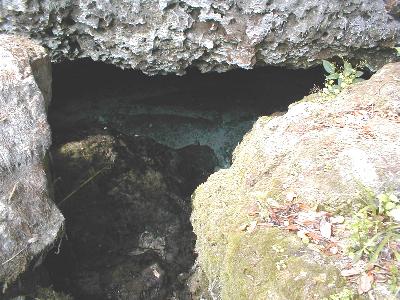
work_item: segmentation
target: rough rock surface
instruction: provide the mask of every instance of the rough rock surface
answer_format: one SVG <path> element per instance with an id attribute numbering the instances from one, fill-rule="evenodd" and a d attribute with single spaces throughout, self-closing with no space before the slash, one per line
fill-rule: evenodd
<path id="1" fill-rule="evenodd" d="M 181 74 L 190 66 L 195 66 L 204 72 L 213 70 L 222 71 L 235 67 L 250 68 L 256 65 L 276 65 L 294 67 L 307 67 L 317 64 L 320 60 L 340 55 L 358 59 L 366 59 L 371 66 L 381 65 L 395 55 L 391 48 L 400 42 L 400 28 L 396 1 L 364 1 L 360 0 L 342 1 L 314 0 L 310 1 L 274 0 L 254 0 L 250 1 L 236 0 L 146 0 L 142 1 L 74 0 L 51 1 L 27 0 L 0 1 L 0 32 L 16 32 L 26 34 L 38 40 L 50 49 L 54 61 L 89 57 L 94 60 L 105 61 L 126 68 L 140 69 L 148 74 L 171 72 Z"/>
<path id="2" fill-rule="evenodd" d="M 168 299 L 174 295 L 180 299 L 189 299 L 185 292 L 185 280 L 194 262 L 194 236 L 189 218 L 191 210 L 190 193 L 214 170 L 216 158 L 211 149 L 205 146 L 188 146 L 177 151 L 159 144 L 148 138 L 140 137 L 130 137 L 107 130 L 94 128 L 84 129 L 77 127 L 67 139 L 55 146 L 53 154 L 56 175 L 58 179 L 55 187 L 56 197 L 66 218 L 66 228 L 68 239 L 63 242 L 60 255 L 54 255 L 47 264 L 56 286 L 69 292 L 78 299 Z"/>
<path id="3" fill-rule="evenodd" d="M 271 198 L 281 203 L 286 201 L 288 194 L 297 195 L 298 201 L 322 208 L 333 213 L 340 212 L 344 215 L 350 215 L 367 188 L 377 193 L 392 191 L 399 196 L 400 187 L 400 62 L 385 66 L 369 80 L 349 87 L 333 100 L 328 102 L 321 102 L 318 96 L 313 95 L 291 106 L 285 115 L 273 118 L 261 117 L 235 150 L 233 164 L 230 169 L 220 171 L 210 176 L 206 183 L 199 186 L 193 197 L 192 223 L 197 237 L 196 247 L 200 265 L 207 275 L 212 289 L 224 299 L 320 299 L 334 292 L 343 285 L 338 272 L 329 260 L 301 245 L 295 235 L 275 228 L 257 229 L 252 233 L 242 232 L 239 227 L 249 221 L 248 208 L 258 200 Z M 281 259 L 285 259 L 286 269 L 280 270 L 275 266 Z M 277 245 L 283 251 L 275 251 Z"/>
<path id="4" fill-rule="evenodd" d="M 46 110 L 51 98 L 51 72 L 50 59 L 42 47 L 24 38 L 13 36 L 0 35 L 0 189 L 0 283 L 6 285 L 16 279 L 33 261 L 37 262 L 43 256 L 59 235 L 62 228 L 64 219 L 52 200 L 46 170 L 46 153 L 51 142 L 49 128 L 46 117 Z"/>

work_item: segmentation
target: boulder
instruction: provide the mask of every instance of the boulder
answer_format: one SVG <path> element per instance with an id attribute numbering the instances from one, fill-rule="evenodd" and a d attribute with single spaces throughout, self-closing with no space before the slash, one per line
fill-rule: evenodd
<path id="1" fill-rule="evenodd" d="M 320 60 L 340 56 L 368 61 L 370 67 L 381 66 L 396 55 L 391 48 L 400 42 L 400 30 L 397 1 L 328 1 L 254 0 L 250 1 L 236 0 L 182 0 L 136 1 L 114 0 L 67 0 L 60 1 L 22 0 L 10 0 L 0 2 L 0 32 L 25 34 L 39 41 L 50 50 L 54 62 L 65 59 L 90 58 L 96 61 L 104 61 L 125 68 L 139 69 L 147 74 L 168 73 L 183 74 L 188 67 L 195 66 L 203 72 L 214 71 L 225 71 L 232 68 L 252 68 L 257 65 L 271 65 L 304 68 L 319 64 Z"/>
<path id="2" fill-rule="evenodd" d="M 42 258 L 60 235 L 62 231 L 64 219 L 52 200 L 51 187 L 51 182 L 48 177 L 47 161 L 46 154 L 51 142 L 50 130 L 46 119 L 46 110 L 51 98 L 51 68 L 49 56 L 41 46 L 25 38 L 14 36 L 0 35 L 0 185 L 0 282 L 5 290 L 8 283 L 12 282 L 28 267 L 39 263 Z"/>
<path id="3" fill-rule="evenodd" d="M 385 66 L 369 80 L 350 86 L 331 101 L 323 101 L 318 94 L 307 97 L 302 101 L 291 105 L 287 113 L 277 117 L 261 117 L 234 152 L 232 166 L 211 175 L 206 183 L 199 186 L 193 195 L 192 223 L 197 237 L 196 249 L 200 266 L 207 276 L 212 291 L 224 299 L 321 299 L 335 293 L 346 285 L 339 271 L 337 261 L 303 244 L 296 235 L 281 227 L 262 227 L 252 222 L 252 207 L 257 204 L 261 207 L 289 203 L 293 200 L 318 210 L 349 217 L 359 206 L 365 191 L 371 191 L 376 194 L 391 191 L 398 196 L 400 191 L 400 63 L 392 63 Z"/>

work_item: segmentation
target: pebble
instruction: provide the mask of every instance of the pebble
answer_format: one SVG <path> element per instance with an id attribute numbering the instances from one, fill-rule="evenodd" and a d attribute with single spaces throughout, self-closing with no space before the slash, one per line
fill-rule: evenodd
<path id="1" fill-rule="evenodd" d="M 344 217 L 339 215 L 339 216 L 332 217 L 330 218 L 330 222 L 333 224 L 343 224 L 345 220 L 345 218 Z"/>

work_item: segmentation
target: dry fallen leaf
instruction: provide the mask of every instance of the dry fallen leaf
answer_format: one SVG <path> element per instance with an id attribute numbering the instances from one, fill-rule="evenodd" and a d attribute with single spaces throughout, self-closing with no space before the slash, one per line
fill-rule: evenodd
<path id="1" fill-rule="evenodd" d="M 310 211 L 311 209 L 311 207 L 307 204 L 303 203 L 299 203 L 299 208 L 304 211 Z"/>
<path id="2" fill-rule="evenodd" d="M 336 255 L 337 254 L 339 250 L 338 247 L 334 246 L 330 248 L 329 251 L 331 254 Z"/>
<path id="3" fill-rule="evenodd" d="M 345 277 L 347 277 L 357 275 L 361 273 L 363 271 L 359 268 L 353 268 L 349 269 L 346 269 L 341 271 L 341 275 Z"/>
<path id="4" fill-rule="evenodd" d="M 254 232 L 257 226 L 257 221 L 252 221 L 249 225 L 246 230 L 249 234 L 250 233 Z"/>
<path id="5" fill-rule="evenodd" d="M 272 207 L 279 207 L 279 204 L 275 199 L 271 198 L 267 198 L 266 201 L 267 204 Z"/>
<path id="6" fill-rule="evenodd" d="M 268 196 L 268 193 L 267 192 L 257 191 L 251 194 L 254 196 L 255 196 L 256 199 L 260 201 L 265 201 Z"/>
<path id="7" fill-rule="evenodd" d="M 361 276 L 358 281 L 358 293 L 361 294 L 368 292 L 372 287 L 373 277 L 372 275 L 368 275 L 368 274 L 364 272 Z"/>
<path id="8" fill-rule="evenodd" d="M 246 231 L 246 230 L 249 225 L 250 224 L 245 223 L 239 226 L 239 228 L 240 231 Z"/>
<path id="9" fill-rule="evenodd" d="M 292 201 L 297 198 L 297 195 L 293 192 L 289 192 L 286 197 L 289 202 Z"/>
<path id="10" fill-rule="evenodd" d="M 317 241 L 322 240 L 322 237 L 319 235 L 313 232 L 308 232 L 306 233 L 308 237 L 314 241 Z"/>
<path id="11" fill-rule="evenodd" d="M 342 216 L 334 216 L 336 217 L 331 217 L 330 220 L 331 223 L 334 224 L 343 224 L 345 220 L 346 219 Z"/>
<path id="12" fill-rule="evenodd" d="M 290 231 L 296 231 L 298 230 L 298 226 L 294 224 L 290 224 L 286 226 L 286 229 Z"/>
<path id="13" fill-rule="evenodd" d="M 327 239 L 331 239 L 330 238 L 332 234 L 332 227 L 331 223 L 330 223 L 324 218 L 322 218 L 320 222 L 320 231 L 322 236 Z"/>
<path id="14" fill-rule="evenodd" d="M 260 213 L 260 209 L 258 203 L 254 203 L 249 207 L 248 211 L 248 215 L 251 216 L 255 216 Z"/>
<path id="15" fill-rule="evenodd" d="M 304 223 L 314 223 L 316 221 L 317 217 L 317 213 L 316 213 L 312 211 L 300 211 L 297 217 L 299 222 Z"/>
<path id="16" fill-rule="evenodd" d="M 304 230 L 299 230 L 297 233 L 297 235 L 299 238 L 303 238 L 307 236 L 306 235 L 308 232 Z"/>
<path id="17" fill-rule="evenodd" d="M 153 274 L 156 278 L 160 278 L 161 274 L 156 270 L 154 268 L 153 273 Z"/>

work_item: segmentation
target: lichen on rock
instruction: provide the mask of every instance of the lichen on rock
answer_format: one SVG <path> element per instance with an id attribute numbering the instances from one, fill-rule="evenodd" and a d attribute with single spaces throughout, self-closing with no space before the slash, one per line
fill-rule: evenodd
<path id="1" fill-rule="evenodd" d="M 223 263 L 222 278 L 222 299 L 321 299 L 340 289 L 344 284 L 344 279 L 340 277 L 340 273 L 333 265 L 329 265 L 329 260 L 309 249 L 294 235 L 290 233 L 285 233 L 277 229 L 273 229 L 265 231 L 260 230 L 250 234 L 240 231 L 229 236 L 226 255 Z"/>
<path id="2" fill-rule="evenodd" d="M 192 223 L 197 237 L 196 247 L 199 264 L 207 276 L 210 283 L 224 300 L 234 295 L 239 299 L 320 299 L 329 294 L 333 294 L 345 286 L 336 269 L 334 261 L 329 262 L 325 256 L 316 252 L 311 260 L 295 236 L 274 228 L 257 228 L 250 232 L 242 232 L 242 224 L 252 221 L 247 209 L 252 203 L 270 198 L 279 203 L 285 203 L 289 193 L 295 194 L 297 200 L 319 209 L 348 216 L 359 206 L 359 200 L 366 188 L 377 194 L 389 190 L 400 193 L 400 136 L 399 97 L 400 63 L 386 65 L 368 81 L 351 86 L 330 102 L 304 101 L 293 104 L 285 115 L 276 117 L 261 117 L 234 152 L 232 166 L 211 175 L 206 183 L 199 186 L 193 195 Z M 279 261 L 281 256 L 283 260 L 279 265 L 286 267 L 284 271 L 273 270 L 274 265 Z M 300 272 L 307 280 L 295 288 Z M 280 245 L 283 241 L 282 252 L 273 251 L 274 245 Z M 324 280 L 311 283 L 316 277 Z M 260 200 L 259 194 L 265 195 Z"/>

